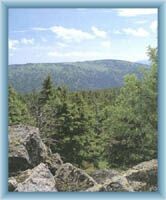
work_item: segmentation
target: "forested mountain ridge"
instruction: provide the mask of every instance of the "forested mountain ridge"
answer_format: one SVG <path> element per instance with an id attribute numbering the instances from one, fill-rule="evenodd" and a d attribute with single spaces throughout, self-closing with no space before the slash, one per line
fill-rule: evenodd
<path id="1" fill-rule="evenodd" d="M 157 89 L 158 75 L 157 71 L 158 67 L 158 62 L 157 49 L 153 49 L 149 48 L 148 55 L 151 62 L 151 67 L 143 73 L 142 79 L 138 79 L 135 74 L 125 76 L 123 87 L 97 90 L 72 91 L 63 86 L 54 86 L 51 76 L 46 76 L 43 82 L 40 90 L 25 94 L 18 93 L 11 85 L 8 91 L 8 106 L 8 122 L 11 127 L 10 131 L 9 166 L 11 172 L 19 169 L 24 170 L 37 166 L 31 171 L 27 171 L 32 174 L 31 178 L 39 177 L 39 171 L 44 171 L 50 175 L 47 166 L 56 177 L 48 176 L 54 181 L 49 184 L 56 184 L 57 191 L 70 191 L 85 190 L 84 186 L 89 189 L 88 182 L 83 180 L 92 180 L 92 178 L 104 173 L 106 177 L 113 174 L 117 174 L 114 170 L 110 174 L 107 170 L 114 169 L 123 172 L 127 175 L 114 177 L 109 182 L 101 180 L 104 184 L 102 191 L 117 191 L 117 185 L 125 183 L 118 191 L 157 191 L 157 168 L 158 136 L 157 121 L 158 117 L 157 108 L 157 99 L 158 93 Z M 78 178 L 73 173 L 74 172 L 81 177 L 81 186 L 83 185 L 83 189 L 77 188 L 78 183 L 69 182 Z M 39 184 L 38 191 L 45 191 L 45 186 Z M 90 187 L 90 191 L 100 191 L 96 188 L 96 184 L 92 181 L 95 186 L 95 190 Z M 16 148 L 21 155 L 20 163 L 18 163 L 18 154 Z M 106 189 L 111 186 L 116 184 L 116 188 Z M 50 156 L 44 156 L 45 152 L 49 152 Z M 131 178 L 133 181 L 133 172 L 136 179 L 131 183 Z M 48 147 L 50 151 L 46 151 L 44 144 Z M 18 187 L 15 191 L 24 191 Z M 29 184 L 27 180 L 22 186 Z M 17 184 L 12 178 L 9 180 Z M 46 181 L 42 179 L 42 183 L 48 182 Z M 17 164 L 11 163 L 15 160 Z M 129 184 L 126 179 L 129 177 Z M 44 151 L 40 151 L 42 146 Z M 20 139 L 22 135 L 24 140 Z M 149 172 L 149 178 L 146 176 Z M 92 175 L 91 177 L 85 173 Z M 62 165 L 59 169 L 59 164 Z M 101 173 L 97 170 L 102 170 Z M 82 178 L 87 176 L 87 179 Z M 25 159 L 23 158 L 23 152 Z"/>
<path id="2" fill-rule="evenodd" d="M 17 91 L 22 92 L 31 92 L 32 90 L 36 90 L 40 89 L 43 81 L 47 75 L 51 76 L 54 85 L 66 85 L 72 90 L 92 90 L 109 88 L 122 86 L 124 82 L 124 76 L 128 74 L 135 74 L 139 79 L 142 75 L 142 69 L 146 69 L 149 68 L 149 65 L 119 60 L 95 60 L 97 61 L 92 61 L 60 63 L 32 63 L 16 65 L 9 65 L 9 85 L 12 85 Z"/>
<path id="3" fill-rule="evenodd" d="M 33 125 L 39 128 L 42 138 L 46 143 L 48 142 L 50 147 L 53 152 L 58 152 L 66 162 L 70 162 L 84 168 L 89 163 L 95 167 L 100 168 L 108 166 L 121 168 L 130 167 L 140 162 L 156 158 L 157 154 L 157 77 L 157 49 L 149 49 L 149 55 L 151 62 L 151 67 L 149 71 L 145 71 L 141 81 L 133 74 L 125 77 L 125 83 L 123 87 L 94 91 L 71 91 L 67 88 L 62 86 L 54 86 L 52 80 L 51 76 L 47 76 L 43 82 L 41 90 L 26 94 L 21 94 L 14 90 L 12 86 L 9 87 L 9 125 L 24 124 L 28 124 Z"/>

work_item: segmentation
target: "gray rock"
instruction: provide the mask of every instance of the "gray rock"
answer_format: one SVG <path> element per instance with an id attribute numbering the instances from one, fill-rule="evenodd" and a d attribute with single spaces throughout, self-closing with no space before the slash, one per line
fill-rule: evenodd
<path id="1" fill-rule="evenodd" d="M 25 181 L 32 173 L 32 170 L 31 169 L 27 169 L 29 170 L 21 171 L 15 176 L 13 177 L 16 179 L 17 183 L 21 183 Z"/>
<path id="2" fill-rule="evenodd" d="M 137 191 L 156 191 L 157 185 L 157 168 L 158 170 L 157 160 L 154 159 L 149 161 L 143 162 L 126 171 L 124 174 L 124 175 L 128 180 L 136 192 Z"/>
<path id="3" fill-rule="evenodd" d="M 103 183 L 103 187 L 104 187 L 106 192 L 112 192 L 110 191 L 115 192 L 131 192 L 135 191 L 133 189 L 125 177 L 121 176 L 115 176 L 110 179 L 106 180 L 104 184 Z"/>
<path id="4" fill-rule="evenodd" d="M 46 165 L 42 163 L 41 164 L 31 170 L 26 170 L 29 172 L 22 172 L 22 178 L 24 173 L 25 173 L 24 180 L 23 182 L 19 183 L 15 191 L 20 192 L 57 192 L 57 190 L 55 187 L 55 181 L 53 176 Z"/>
<path id="5" fill-rule="evenodd" d="M 97 183 L 102 184 L 108 179 L 112 179 L 111 178 L 120 174 L 118 171 L 114 170 L 102 169 L 104 170 L 97 170 L 91 173 L 90 175 Z"/>
<path id="6" fill-rule="evenodd" d="M 130 184 L 134 191 L 146 191 L 147 189 L 147 184 L 144 182 L 136 181 L 132 181 L 128 180 L 129 184 Z"/>
<path id="7" fill-rule="evenodd" d="M 44 160 L 47 156 L 47 149 L 40 137 L 39 131 L 38 128 L 33 127 L 29 126 L 20 125 L 16 125 L 14 126 L 10 126 L 9 129 L 9 176 L 15 174 L 16 172 L 25 170 L 29 168 L 31 168 L 37 165 Z"/>
<path id="8" fill-rule="evenodd" d="M 53 175 L 55 175 L 57 170 L 63 163 L 63 162 L 59 154 L 57 153 L 53 154 L 50 154 L 47 158 L 45 162 L 46 163 L 47 163 L 49 169 Z"/>
<path id="9" fill-rule="evenodd" d="M 91 177 L 86 173 L 82 170 L 73 166 L 73 165 L 69 163 L 66 163 L 62 165 L 61 166 L 57 171 L 55 177 L 56 187 L 58 190 L 59 191 L 84 191 L 87 189 L 92 187 L 97 184 L 93 179 L 92 177 Z"/>
<path id="10" fill-rule="evenodd" d="M 10 192 L 14 191 L 17 187 L 18 184 L 15 178 L 14 177 L 10 177 L 8 181 L 8 191 Z"/>
<path id="11" fill-rule="evenodd" d="M 97 184 L 93 186 L 94 187 L 89 188 L 86 190 L 84 191 L 87 192 L 102 192 L 106 191 L 106 190 L 103 185 Z"/>

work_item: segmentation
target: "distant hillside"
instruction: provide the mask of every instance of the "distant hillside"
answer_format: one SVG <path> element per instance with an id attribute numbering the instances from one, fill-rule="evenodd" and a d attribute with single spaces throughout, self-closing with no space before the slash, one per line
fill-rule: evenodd
<path id="1" fill-rule="evenodd" d="M 123 85 L 123 80 L 125 75 L 134 73 L 140 78 L 142 73 L 141 70 L 143 68 L 147 68 L 150 66 L 143 64 L 130 62 L 126 61 L 118 60 L 98 60 L 96 61 L 73 62 L 69 63 L 45 63 L 33 64 L 33 63 L 18 65 L 9 65 L 9 84 L 13 85 L 16 90 L 20 92 L 29 92 L 33 90 L 37 90 L 41 88 L 42 83 L 48 74 L 51 75 L 54 84 L 59 85 L 66 85 L 72 90 L 90 90 L 101 89 L 105 88 L 118 87 Z"/>
<path id="2" fill-rule="evenodd" d="M 141 60 L 137 61 L 137 63 L 146 64 L 146 65 L 150 65 L 150 61 L 148 60 Z"/>

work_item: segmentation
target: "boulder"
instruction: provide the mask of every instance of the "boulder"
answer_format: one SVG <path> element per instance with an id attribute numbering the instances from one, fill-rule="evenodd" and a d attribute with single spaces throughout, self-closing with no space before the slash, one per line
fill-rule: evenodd
<path id="1" fill-rule="evenodd" d="M 17 179 L 23 182 L 18 183 L 17 187 L 15 191 L 20 192 L 57 192 L 57 190 L 55 187 L 55 182 L 54 177 L 49 170 L 47 166 L 43 163 L 40 164 L 34 168 L 21 173 L 21 179 L 19 175 L 17 178 Z"/>
<path id="2" fill-rule="evenodd" d="M 17 187 L 18 184 L 15 178 L 14 177 L 10 177 L 8 180 L 8 191 L 10 192 L 14 191 Z"/>
<path id="3" fill-rule="evenodd" d="M 103 188 L 104 186 L 106 192 L 131 192 L 135 191 L 133 189 L 126 178 L 122 176 L 115 176 L 110 179 L 107 179 L 103 185 Z"/>
<path id="4" fill-rule="evenodd" d="M 124 175 L 127 179 L 134 189 L 136 191 L 156 191 L 157 189 L 157 169 L 158 167 L 157 160 L 153 159 L 153 160 L 143 162 L 126 171 L 124 174 Z"/>
<path id="5" fill-rule="evenodd" d="M 130 184 L 134 191 L 146 191 L 147 185 L 145 182 L 133 181 L 128 180 L 129 184 Z"/>
<path id="6" fill-rule="evenodd" d="M 10 126 L 9 129 L 9 135 L 8 133 L 9 139 L 9 176 L 10 176 L 17 173 L 16 172 L 25 170 L 29 168 L 32 168 L 37 165 L 41 162 L 45 160 L 47 156 L 47 149 L 40 137 L 39 130 L 39 129 L 34 127 L 21 125 L 16 125 L 14 126 Z"/>
<path id="7" fill-rule="evenodd" d="M 83 192 L 104 192 L 106 190 L 103 185 L 99 184 L 95 184 L 93 187 L 89 188 Z"/>
<path id="8" fill-rule="evenodd" d="M 61 166 L 57 171 L 55 177 L 56 187 L 58 190 L 59 191 L 85 191 L 85 190 L 94 186 L 97 184 L 93 179 L 92 177 L 91 177 L 86 173 L 82 170 L 78 168 L 73 166 L 73 165 L 69 163 L 66 163 L 62 165 Z"/>
<path id="9" fill-rule="evenodd" d="M 104 170 L 97 170 L 91 173 L 90 176 L 99 184 L 103 184 L 107 179 L 111 179 L 111 178 L 120 174 L 118 171 L 114 170 L 102 169 Z"/>
<path id="10" fill-rule="evenodd" d="M 13 177 L 16 179 L 17 183 L 21 183 L 24 182 L 28 177 L 29 179 L 29 177 L 32 173 L 32 169 L 28 169 L 28 170 L 17 172 L 19 173 L 15 176 Z"/>
<path id="11" fill-rule="evenodd" d="M 50 154 L 47 158 L 45 162 L 48 166 L 49 169 L 53 175 L 55 175 L 57 170 L 63 163 L 63 162 L 59 154 L 57 153 L 53 154 Z"/>

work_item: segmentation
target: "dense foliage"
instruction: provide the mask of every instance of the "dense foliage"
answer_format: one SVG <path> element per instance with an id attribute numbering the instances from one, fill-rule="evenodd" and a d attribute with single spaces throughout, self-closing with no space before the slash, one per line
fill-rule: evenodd
<path id="1" fill-rule="evenodd" d="M 27 106 L 19 94 L 10 86 L 9 87 L 8 92 L 9 100 L 8 98 L 9 104 L 9 108 L 8 106 L 9 112 L 9 125 L 18 124 L 22 123 L 23 124 L 27 124 L 25 123 L 32 124 L 33 124 L 33 120 L 31 116 Z"/>
<path id="2" fill-rule="evenodd" d="M 39 127 L 43 141 L 50 147 L 53 152 L 59 152 L 64 160 L 84 168 L 92 167 L 99 168 L 113 167 L 118 168 L 123 168 L 134 165 L 139 162 L 152 159 L 157 157 L 157 49 L 149 49 L 149 55 L 151 62 L 151 67 L 149 71 L 144 72 L 144 76 L 141 80 L 137 78 L 135 74 L 125 76 L 125 85 L 120 88 L 96 90 L 96 91 L 87 90 L 79 91 L 72 91 L 63 86 L 54 86 L 50 76 L 46 77 L 41 90 L 36 92 L 20 96 L 11 88 L 9 88 L 9 120 L 10 124 L 23 123 L 30 123 L 29 116 L 29 112 L 35 121 L 35 125 Z"/>
<path id="3" fill-rule="evenodd" d="M 137 77 L 141 77 L 141 68 L 146 68 L 150 66 L 131 62 L 116 60 L 99 60 L 97 61 L 91 61 L 68 63 L 52 63 L 36 64 L 14 65 L 9 65 L 9 84 L 13 85 L 13 86 L 17 91 L 26 93 L 27 92 L 31 92 L 34 90 L 40 90 L 41 88 L 42 82 L 46 77 L 49 73 L 51 75 L 53 83 L 56 86 L 66 85 L 72 90 L 76 91 L 81 90 L 85 90 L 89 89 L 93 90 L 114 87 L 118 87 L 123 85 L 123 77 L 127 74 L 131 74 L 133 73 L 137 75 Z"/>

